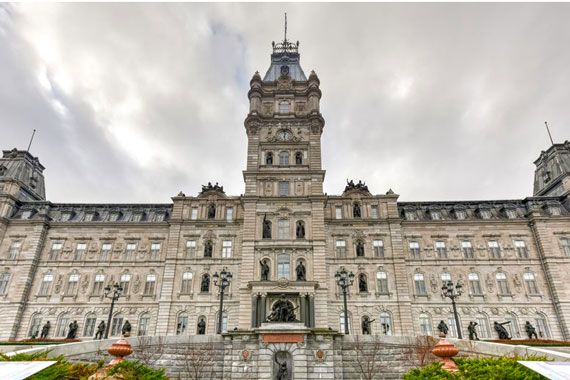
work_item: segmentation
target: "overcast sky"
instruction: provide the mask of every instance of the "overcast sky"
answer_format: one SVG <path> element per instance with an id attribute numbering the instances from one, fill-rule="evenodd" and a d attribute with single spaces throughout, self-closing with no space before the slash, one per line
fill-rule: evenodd
<path id="1" fill-rule="evenodd" d="M 366 180 L 372 193 L 383 194 L 391 187 L 403 201 L 428 200 L 507 199 L 532 196 L 534 161 L 550 144 L 543 123 L 548 119 L 556 142 L 570 138 L 570 4 L 301 4 L 34 4 L 0 5 L 0 149 L 26 148 L 32 129 L 38 129 L 31 153 L 38 156 L 45 167 L 47 198 L 55 202 L 168 202 L 179 190 L 194 196 L 207 181 L 220 182 L 230 196 L 245 192 L 242 175 L 246 157 L 246 136 L 243 124 L 248 108 L 247 92 L 250 78 L 257 69 L 263 75 L 269 66 L 272 40 L 283 39 L 283 12 L 288 12 L 288 37 L 300 41 L 301 64 L 307 74 L 314 69 L 320 77 L 322 93 L 321 108 L 326 123 L 322 138 L 326 193 L 341 194 L 347 178 Z"/>

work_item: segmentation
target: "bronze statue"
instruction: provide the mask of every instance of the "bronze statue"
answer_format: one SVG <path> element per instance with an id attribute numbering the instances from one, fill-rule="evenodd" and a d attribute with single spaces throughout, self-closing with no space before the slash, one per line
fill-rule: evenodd
<path id="1" fill-rule="evenodd" d="M 131 330 L 132 328 L 130 323 L 127 319 L 123 325 L 122 330 L 122 336 L 125 337 L 129 337 L 131 333 Z"/>
<path id="2" fill-rule="evenodd" d="M 49 321 L 47 321 L 42 328 L 40 338 L 43 339 L 47 339 L 51 325 Z"/>
<path id="3" fill-rule="evenodd" d="M 214 219 L 215 217 L 216 209 L 214 204 L 212 203 L 211 203 L 208 208 L 208 219 Z"/>
<path id="4" fill-rule="evenodd" d="M 103 336 L 105 331 L 106 325 L 104 321 L 101 321 L 97 328 L 97 329 L 94 340 L 95 339 L 102 339 Z"/>
<path id="5" fill-rule="evenodd" d="M 525 330 L 529 338 L 529 339 L 533 339 L 533 335 L 535 339 L 539 339 L 538 338 L 535 327 L 528 321 L 526 321 L 525 326 Z"/>
<path id="6" fill-rule="evenodd" d="M 303 261 L 299 261 L 299 262 L 296 268 L 296 273 L 297 281 L 306 281 L 306 269 L 303 263 Z"/>
<path id="7" fill-rule="evenodd" d="M 260 261 L 261 269 L 260 274 L 261 272 L 261 281 L 268 281 L 269 279 L 270 268 L 267 262 L 268 260 L 265 259 L 265 260 Z"/>
<path id="8" fill-rule="evenodd" d="M 271 312 L 267 318 L 267 321 L 274 322 L 293 322 L 297 321 L 294 312 L 297 308 L 293 306 L 291 302 L 287 300 L 285 295 L 282 294 L 279 300 L 275 302 L 272 308 Z"/>
<path id="9" fill-rule="evenodd" d="M 305 237 L 305 226 L 303 221 L 298 221 L 296 227 L 296 238 L 299 239 L 304 239 Z"/>
<path id="10" fill-rule="evenodd" d="M 70 323 L 68 333 L 66 337 L 66 339 L 75 339 L 77 334 L 78 326 L 77 321 L 72 321 L 74 322 Z"/>
<path id="11" fill-rule="evenodd" d="M 375 320 L 376 319 L 370 320 L 368 316 L 364 316 L 362 319 L 361 328 L 362 326 L 362 334 L 366 335 L 370 335 L 371 333 L 371 325 Z"/>
<path id="12" fill-rule="evenodd" d="M 272 152 L 268 152 L 266 155 L 266 165 L 272 165 L 273 163 L 273 156 Z"/>
<path id="13" fill-rule="evenodd" d="M 511 339 L 508 332 L 504 326 L 505 324 L 509 324 L 511 322 L 509 321 L 501 323 L 495 321 L 494 324 L 494 328 L 498 335 L 499 335 L 499 339 Z"/>
<path id="14" fill-rule="evenodd" d="M 359 289 L 360 292 L 368 292 L 368 288 L 366 278 L 365 276 L 361 274 L 358 279 Z"/>
<path id="15" fill-rule="evenodd" d="M 297 152 L 295 155 L 296 165 L 301 165 L 302 163 L 303 157 L 301 156 L 303 156 L 301 152 Z"/>
<path id="16" fill-rule="evenodd" d="M 264 239 L 271 239 L 271 221 L 267 220 L 265 215 L 263 220 L 262 237 Z"/>
<path id="17" fill-rule="evenodd" d="M 469 341 L 470 340 L 479 340 L 476 329 L 476 327 L 478 324 L 477 322 L 471 321 L 468 326 Z"/>
<path id="18" fill-rule="evenodd" d="M 197 324 L 197 334 L 200 335 L 205 335 L 206 327 L 206 323 L 204 319 L 205 318 L 200 318 L 199 322 Z"/>
<path id="19" fill-rule="evenodd" d="M 200 292 L 209 292 L 210 282 L 210 278 L 208 274 L 204 274 L 202 277 L 200 290 L 202 291 Z"/>
<path id="20" fill-rule="evenodd" d="M 360 206 L 356 201 L 353 205 L 353 217 L 356 218 L 361 218 L 361 211 Z"/>
<path id="21" fill-rule="evenodd" d="M 278 366 L 278 370 L 276 376 L 276 380 L 288 380 L 289 378 L 287 362 L 286 360 L 280 362 L 277 360 L 277 356 L 275 354 L 275 362 Z"/>
<path id="22" fill-rule="evenodd" d="M 448 334 L 449 329 L 447 324 L 442 320 L 441 319 L 437 327 L 438 331 L 443 334 L 446 335 Z"/>
<path id="23" fill-rule="evenodd" d="M 356 253 L 357 257 L 364 257 L 364 245 L 360 240 L 356 245 Z"/>
<path id="24" fill-rule="evenodd" d="M 211 241 L 207 241 L 205 244 L 204 251 L 204 257 L 212 257 L 213 247 L 213 245 Z"/>

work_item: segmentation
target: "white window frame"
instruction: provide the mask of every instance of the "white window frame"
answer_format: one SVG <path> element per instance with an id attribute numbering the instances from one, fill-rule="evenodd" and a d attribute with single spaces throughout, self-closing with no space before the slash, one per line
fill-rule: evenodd
<path id="1" fill-rule="evenodd" d="M 232 241 L 230 240 L 223 240 L 222 243 L 222 248 L 221 257 L 224 258 L 231 258 L 232 256 Z"/>

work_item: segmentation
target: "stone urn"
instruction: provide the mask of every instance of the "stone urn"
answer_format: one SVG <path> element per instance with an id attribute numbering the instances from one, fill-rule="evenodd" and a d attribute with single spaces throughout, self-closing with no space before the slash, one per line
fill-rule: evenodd
<path id="1" fill-rule="evenodd" d="M 122 338 L 117 341 L 111 345 L 108 349 L 109 354 L 115 357 L 109 364 L 109 366 L 113 366 L 123 361 L 125 357 L 133 353 L 133 350 L 131 346 L 128 341 Z"/>
<path id="2" fill-rule="evenodd" d="M 451 358 L 455 356 L 459 353 L 459 349 L 450 342 L 445 339 L 444 335 L 438 342 L 433 349 L 432 352 L 435 356 L 439 357 L 443 363 L 442 368 L 447 371 L 452 372 L 457 372 L 458 370 L 457 366 Z"/>

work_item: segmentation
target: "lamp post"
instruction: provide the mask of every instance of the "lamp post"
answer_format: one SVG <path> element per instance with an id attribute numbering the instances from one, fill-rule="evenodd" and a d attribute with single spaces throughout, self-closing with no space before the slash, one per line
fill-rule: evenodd
<path id="1" fill-rule="evenodd" d="M 349 286 L 353 284 L 355 276 L 352 272 L 347 272 L 344 267 L 341 267 L 340 270 L 335 273 L 335 279 L 337 283 L 341 288 L 343 292 L 344 312 L 344 329 L 345 334 L 349 334 L 348 312 L 347 301 L 347 295 Z"/>
<path id="2" fill-rule="evenodd" d="M 219 314 L 217 330 L 217 335 L 222 333 L 223 309 L 224 290 L 230 285 L 232 277 L 233 277 L 232 273 L 223 268 L 219 275 L 216 271 L 213 276 L 213 283 L 220 288 L 220 299 Z"/>
<path id="3" fill-rule="evenodd" d="M 122 294 L 123 288 L 117 283 L 113 284 L 115 285 L 104 287 L 104 293 L 105 297 L 111 298 L 111 304 L 104 336 L 104 339 L 108 339 L 108 337 L 115 301 L 117 301 Z"/>
<path id="4" fill-rule="evenodd" d="M 462 295 L 462 286 L 459 282 L 454 286 L 453 281 L 448 281 L 443 283 L 442 290 L 442 294 L 443 296 L 451 299 L 454 316 L 457 331 L 459 339 L 462 339 L 462 334 L 458 315 L 456 305 L 455 299 Z"/>

